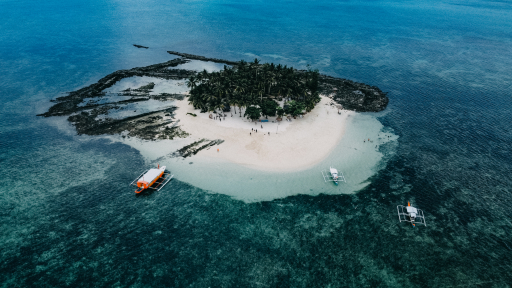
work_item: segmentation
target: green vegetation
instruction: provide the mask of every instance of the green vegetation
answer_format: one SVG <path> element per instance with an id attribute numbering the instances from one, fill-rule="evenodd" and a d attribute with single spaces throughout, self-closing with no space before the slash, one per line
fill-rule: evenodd
<path id="1" fill-rule="evenodd" d="M 189 102 L 197 109 L 201 109 L 202 113 L 232 106 L 237 106 L 241 116 L 241 108 L 247 108 L 244 116 L 254 120 L 258 119 L 262 115 L 267 116 L 283 115 L 287 113 L 295 116 L 305 111 L 310 112 L 320 100 L 318 93 L 318 80 L 319 74 L 317 70 L 298 71 L 290 67 L 265 63 L 260 65 L 256 58 L 253 62 L 249 63 L 242 60 L 239 65 L 230 68 L 225 65 L 222 71 L 209 73 L 205 70 L 190 78 L 186 84 L 190 89 Z M 284 111 L 275 100 L 284 97 L 291 99 L 288 109 Z"/>
<path id="2" fill-rule="evenodd" d="M 261 109 L 257 107 L 253 106 L 251 106 L 247 108 L 245 112 L 244 117 L 246 117 L 252 120 L 256 120 L 260 117 L 261 113 Z"/>
<path id="3" fill-rule="evenodd" d="M 285 110 L 285 113 L 290 114 L 295 117 L 296 116 L 300 114 L 306 108 L 304 103 L 292 100 L 293 101 L 289 101 Z"/>
<path id="4" fill-rule="evenodd" d="M 188 112 L 187 115 L 190 115 L 196 117 L 197 115 L 198 114 Z"/>
<path id="5" fill-rule="evenodd" d="M 285 113 L 283 108 L 279 107 L 280 108 L 277 108 L 276 112 L 279 118 L 283 118 L 282 117 L 284 114 Z"/>
<path id="6" fill-rule="evenodd" d="M 268 116 L 274 116 L 276 115 L 276 111 L 279 106 L 280 105 L 276 102 L 272 100 L 266 100 L 261 104 L 262 114 L 262 115 L 267 116 L 268 119 Z"/>

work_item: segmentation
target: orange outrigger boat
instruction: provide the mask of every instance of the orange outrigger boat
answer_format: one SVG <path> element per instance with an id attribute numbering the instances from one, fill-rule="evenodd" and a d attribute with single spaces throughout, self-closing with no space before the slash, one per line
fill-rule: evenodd
<path id="1" fill-rule="evenodd" d="M 159 191 L 172 179 L 174 175 L 170 175 L 170 173 L 165 173 L 166 166 L 159 167 L 159 164 L 157 169 L 149 169 L 144 172 L 135 179 L 130 185 L 134 185 L 138 188 L 134 193 L 138 194 L 147 189 L 151 189 Z"/>

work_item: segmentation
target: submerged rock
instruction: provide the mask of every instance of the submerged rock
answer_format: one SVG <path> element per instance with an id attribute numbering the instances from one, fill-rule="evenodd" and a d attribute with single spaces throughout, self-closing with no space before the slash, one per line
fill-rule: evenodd
<path id="1" fill-rule="evenodd" d="M 134 44 L 132 45 L 138 48 L 142 48 L 146 49 L 150 48 L 145 46 Z"/>
<path id="2" fill-rule="evenodd" d="M 176 100 L 183 100 L 185 95 L 164 93 L 156 95 L 148 95 L 155 85 L 153 82 L 137 88 L 128 88 L 112 96 L 126 96 L 130 99 L 109 102 L 100 104 L 99 101 L 113 95 L 107 95 L 105 90 L 123 79 L 135 76 L 145 76 L 165 79 L 182 80 L 196 74 L 194 70 L 170 69 L 168 68 L 189 62 L 189 60 L 178 58 L 163 63 L 126 70 L 119 70 L 104 77 L 96 83 L 69 93 L 67 96 L 59 97 L 52 102 L 56 103 L 45 113 L 38 115 L 43 117 L 60 116 L 69 116 L 68 120 L 76 129 L 78 134 L 94 135 L 113 134 L 120 134 L 126 131 L 126 136 L 148 140 L 163 139 L 173 139 L 177 137 L 185 137 L 189 135 L 178 127 L 168 127 L 174 122 L 173 118 L 175 107 L 163 109 L 117 118 L 106 117 L 111 111 L 124 109 L 129 104 L 144 102 L 153 99 L 161 101 Z M 134 109 L 133 113 L 139 110 Z"/>
<path id="3" fill-rule="evenodd" d="M 211 147 L 217 145 L 221 144 L 225 141 L 220 139 L 213 140 L 203 139 L 205 138 L 202 139 L 194 142 L 179 149 L 175 152 L 172 153 L 168 156 L 175 157 L 179 157 L 186 158 L 193 155 L 197 154 L 200 151 Z"/>

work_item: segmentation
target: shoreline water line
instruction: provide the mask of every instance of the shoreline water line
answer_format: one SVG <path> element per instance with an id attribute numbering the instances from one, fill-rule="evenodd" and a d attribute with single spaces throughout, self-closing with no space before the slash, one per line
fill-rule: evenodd
<path id="1" fill-rule="evenodd" d="M 381 124 L 377 118 L 371 115 L 352 112 L 347 118 L 344 129 L 327 154 L 320 160 L 296 169 L 284 170 L 261 169 L 264 167 L 246 163 L 231 161 L 229 157 L 214 156 L 225 152 L 229 148 L 223 148 L 222 144 L 186 159 L 173 157 L 172 152 L 194 139 L 189 139 L 150 141 L 146 141 L 133 138 L 124 138 L 117 136 L 108 136 L 112 141 L 124 143 L 139 151 L 149 166 L 157 164 L 166 165 L 179 181 L 186 182 L 196 187 L 215 193 L 225 194 L 248 203 L 252 202 L 269 201 L 299 194 L 315 195 L 324 194 L 352 194 L 364 188 L 369 183 L 368 179 L 385 166 L 382 162 L 395 153 L 398 137 Z M 334 166 L 346 176 L 347 182 L 337 186 L 324 182 L 320 171 L 330 167 Z M 384 151 L 380 151 L 382 147 L 387 147 Z M 247 134 L 243 137 L 252 137 Z M 265 135 L 260 137 L 273 137 Z M 370 142 L 364 140 L 369 138 Z"/>

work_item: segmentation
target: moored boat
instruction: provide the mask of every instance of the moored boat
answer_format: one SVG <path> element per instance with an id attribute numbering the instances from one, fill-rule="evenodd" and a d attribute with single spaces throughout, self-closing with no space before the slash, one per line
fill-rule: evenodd
<path id="1" fill-rule="evenodd" d="M 338 185 L 338 173 L 337 169 L 330 167 L 330 171 L 332 179 L 336 186 Z"/>
<path id="2" fill-rule="evenodd" d="M 346 182 L 345 178 L 342 172 L 338 172 L 338 171 L 336 168 L 330 167 L 329 171 L 322 171 L 322 174 L 325 182 L 334 182 L 335 185 L 338 186 L 338 182 L 340 181 L 342 182 Z"/>
<path id="3" fill-rule="evenodd" d="M 399 205 L 397 207 L 398 214 L 400 223 L 401 222 L 403 221 L 411 223 L 413 227 L 415 227 L 417 223 L 418 224 L 426 226 L 426 223 L 423 211 L 415 207 L 413 207 L 409 201 L 407 206 Z"/>
<path id="4" fill-rule="evenodd" d="M 137 190 L 135 190 L 135 193 L 138 194 L 147 189 L 153 189 L 158 191 L 170 181 L 174 175 L 170 175 L 170 173 L 165 173 L 166 166 L 159 167 L 159 165 L 157 169 L 150 169 L 140 175 L 138 179 L 132 181 L 131 185 L 137 186 Z M 170 177 L 165 178 L 162 176 L 170 176 Z M 157 186 L 152 187 L 155 183 Z"/>

